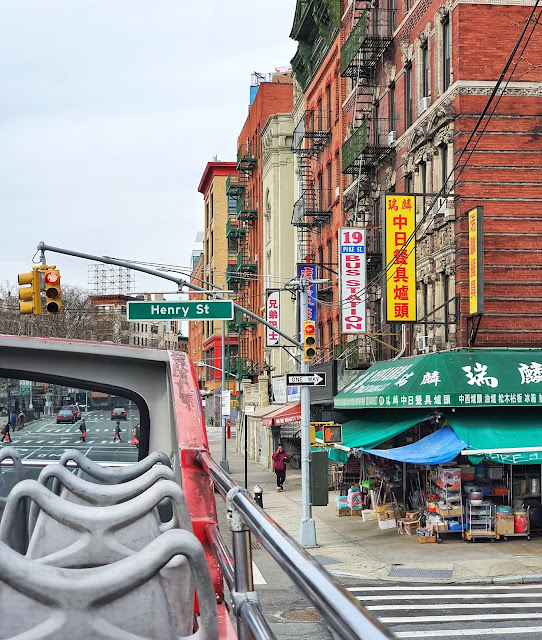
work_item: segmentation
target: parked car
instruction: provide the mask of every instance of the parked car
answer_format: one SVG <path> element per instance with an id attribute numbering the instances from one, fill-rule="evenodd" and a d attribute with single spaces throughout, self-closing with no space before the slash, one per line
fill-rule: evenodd
<path id="1" fill-rule="evenodd" d="M 114 408 L 111 413 L 111 420 L 127 420 L 127 413 L 126 409 L 122 408 Z"/>
<path id="2" fill-rule="evenodd" d="M 80 420 L 81 416 L 81 413 L 79 409 L 76 405 L 67 405 L 66 407 L 62 407 L 64 408 L 72 411 L 74 415 L 76 420 Z"/>
<path id="3" fill-rule="evenodd" d="M 56 419 L 56 424 L 64 423 L 68 423 L 75 424 L 76 420 L 75 416 L 72 410 L 65 408 L 61 408 L 57 414 Z"/>

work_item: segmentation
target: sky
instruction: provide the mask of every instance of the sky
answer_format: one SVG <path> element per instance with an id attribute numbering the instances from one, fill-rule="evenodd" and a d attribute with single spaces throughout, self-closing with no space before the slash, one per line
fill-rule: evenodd
<path id="1" fill-rule="evenodd" d="M 289 37 L 295 10 L 295 0 L 112 0 L 2 0 L 0 7 L 0 213 L 2 244 L 0 263 L 0 282 L 16 283 L 18 273 L 30 270 L 38 242 L 90 254 L 189 267 L 197 231 L 203 230 L 203 196 L 196 191 L 206 163 L 216 155 L 219 160 L 235 160 L 237 138 L 247 114 L 252 71 L 265 73 L 289 64 L 297 45 Z M 88 261 L 47 252 L 47 262 L 60 268 L 63 283 L 88 288 Z M 137 273 L 135 291 L 173 291 L 176 285 Z"/>

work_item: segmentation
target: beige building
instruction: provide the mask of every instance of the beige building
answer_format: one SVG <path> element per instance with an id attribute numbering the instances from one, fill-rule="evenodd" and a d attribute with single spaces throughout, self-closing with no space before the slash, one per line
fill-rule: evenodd
<path id="1" fill-rule="evenodd" d="M 262 179 L 264 199 L 263 204 L 263 273 L 265 290 L 284 289 L 284 285 L 288 280 L 296 277 L 296 232 L 291 223 L 292 212 L 295 196 L 294 157 L 291 148 L 293 129 L 293 121 L 291 113 L 278 113 L 270 116 L 261 133 L 262 147 Z M 288 291 L 283 290 L 280 294 L 280 329 L 288 335 L 295 336 L 297 332 L 296 325 L 296 304 Z M 292 369 L 292 361 L 287 352 L 279 346 L 264 348 L 264 358 L 270 369 L 272 376 L 282 375 Z M 280 344 L 291 348 L 291 343 L 279 337 Z M 266 308 L 263 303 L 261 316 L 266 317 Z"/>

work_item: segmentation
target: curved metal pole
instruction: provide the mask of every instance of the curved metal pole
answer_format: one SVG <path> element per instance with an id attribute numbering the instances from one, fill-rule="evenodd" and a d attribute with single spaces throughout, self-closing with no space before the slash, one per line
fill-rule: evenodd
<path id="1" fill-rule="evenodd" d="M 37 250 L 41 252 L 49 251 L 62 254 L 81 258 L 106 264 L 110 264 L 130 269 L 168 280 L 177 284 L 179 288 L 185 286 L 193 290 L 211 297 L 217 300 L 227 300 L 215 292 L 196 285 L 184 279 L 169 275 L 154 269 L 135 264 L 130 262 L 107 257 L 84 253 L 52 246 L 40 241 L 37 246 Z M 296 346 L 303 347 L 300 342 L 284 333 L 261 317 L 245 308 L 232 301 L 234 307 L 249 316 L 268 327 Z"/>

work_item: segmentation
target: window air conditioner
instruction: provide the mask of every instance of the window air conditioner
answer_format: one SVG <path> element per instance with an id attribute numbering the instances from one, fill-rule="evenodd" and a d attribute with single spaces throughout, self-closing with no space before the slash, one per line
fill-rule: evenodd
<path id="1" fill-rule="evenodd" d="M 447 197 L 439 197 L 432 206 L 431 213 L 432 216 L 439 214 L 441 215 L 445 215 L 447 206 Z"/>
<path id="2" fill-rule="evenodd" d="M 429 108 L 430 104 L 430 98 L 431 97 L 427 96 L 421 99 L 419 103 L 419 115 L 420 115 Z"/>
<path id="3" fill-rule="evenodd" d="M 416 339 L 417 347 L 418 352 L 425 351 L 425 350 L 427 346 L 427 336 L 418 336 Z"/>
<path id="4" fill-rule="evenodd" d="M 397 138 L 396 133 L 397 132 L 393 130 L 388 133 L 387 140 L 388 146 L 395 142 Z"/>

